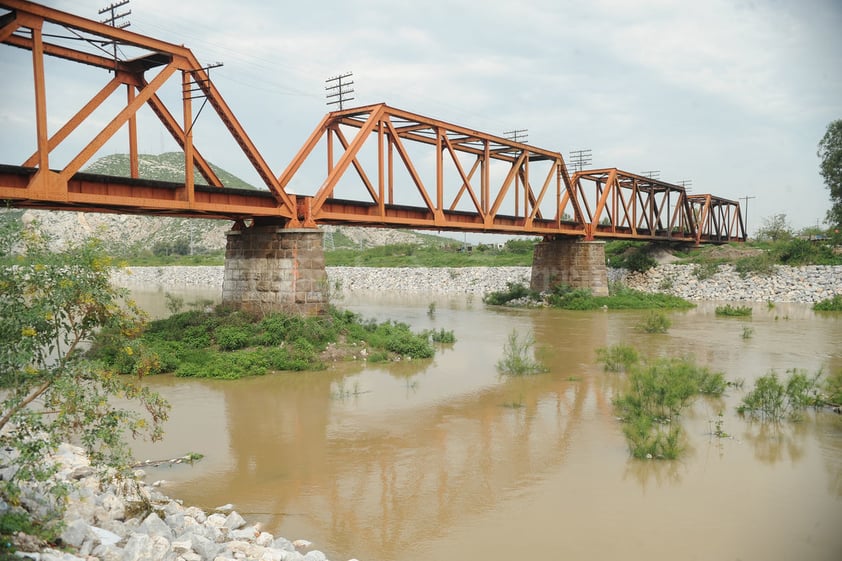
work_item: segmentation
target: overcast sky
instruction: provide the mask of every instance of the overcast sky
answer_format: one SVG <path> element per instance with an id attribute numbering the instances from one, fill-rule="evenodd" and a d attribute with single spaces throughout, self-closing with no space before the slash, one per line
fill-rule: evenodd
<path id="1" fill-rule="evenodd" d="M 672 182 L 692 180 L 692 193 L 709 192 L 735 200 L 749 195 L 749 231 L 754 232 L 764 218 L 783 212 L 797 229 L 823 221 L 829 205 L 828 193 L 818 173 L 817 144 L 830 122 L 842 116 L 842 0 L 707 0 L 703 2 L 600 0 L 582 2 L 541 0 L 356 1 L 286 2 L 200 0 L 131 0 L 130 30 L 189 46 L 203 63 L 222 61 L 225 67 L 211 71 L 215 83 L 277 175 L 281 172 L 325 112 L 324 79 L 352 70 L 357 105 L 386 102 L 393 106 L 495 134 L 514 129 L 528 129 L 528 143 L 568 155 L 574 149 L 592 149 L 592 167 L 615 167 L 634 172 L 659 169 L 661 179 Z M 9 136 L 33 102 L 27 95 L 3 95 L 0 114 L 0 161 L 18 164 L 30 154 Z M 107 0 L 55 0 L 44 4 L 94 19 Z M 62 79 L 81 82 L 50 93 L 49 103 L 60 104 L 77 89 L 85 90 L 86 73 L 67 70 Z M 0 49 L 0 71 L 4 75 L 28 68 L 28 59 Z M 205 156 L 237 173 L 248 175 L 225 151 L 221 157 L 204 147 Z M 169 149 L 159 134 L 140 138 L 143 153 Z M 106 75 L 89 86 L 88 97 L 108 79 Z M 87 100 L 82 95 L 70 113 Z"/>

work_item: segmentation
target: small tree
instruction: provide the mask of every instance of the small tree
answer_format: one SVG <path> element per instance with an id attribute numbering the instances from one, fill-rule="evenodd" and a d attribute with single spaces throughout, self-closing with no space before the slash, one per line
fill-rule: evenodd
<path id="1" fill-rule="evenodd" d="M 122 468 L 128 465 L 129 453 L 124 437 L 127 432 L 134 436 L 149 434 L 154 440 L 161 436 L 161 424 L 166 421 L 169 405 L 156 394 L 139 385 L 136 379 L 118 376 L 85 357 L 83 349 L 97 330 L 106 329 L 128 338 L 137 334 L 142 324 L 142 314 L 123 292 L 110 284 L 111 263 L 98 241 L 90 241 L 53 253 L 48 250 L 46 237 L 37 230 L 29 229 L 16 220 L 4 220 L 0 217 L 0 391 L 0 445 L 8 450 L 16 469 L 11 477 L 0 482 L 0 499 L 17 506 L 28 481 L 47 481 L 50 472 L 43 457 L 55 450 L 60 442 L 73 439 L 85 448 L 94 465 Z M 115 406 L 111 401 L 115 396 L 136 402 L 147 412 L 145 416 Z M 127 344 L 124 352 L 132 352 Z"/>
<path id="2" fill-rule="evenodd" d="M 825 134 L 819 143 L 817 154 L 821 160 L 820 167 L 820 172 L 829 191 L 832 205 L 827 215 L 828 222 L 836 226 L 842 226 L 842 118 L 829 123 Z"/>
<path id="3" fill-rule="evenodd" d="M 787 222 L 786 215 L 783 213 L 764 218 L 763 223 L 757 234 L 757 240 L 776 242 L 791 239 L 793 235 L 792 229 Z"/>

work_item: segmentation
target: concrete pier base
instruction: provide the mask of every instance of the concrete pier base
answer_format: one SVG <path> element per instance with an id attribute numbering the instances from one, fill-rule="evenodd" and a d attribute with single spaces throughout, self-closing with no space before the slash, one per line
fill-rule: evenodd
<path id="1" fill-rule="evenodd" d="M 323 233 L 317 229 L 285 229 L 275 225 L 256 225 L 252 227 L 228 232 L 224 271 L 222 304 L 228 306 L 256 313 L 284 312 L 305 315 L 316 315 L 326 312 L 328 307 L 328 287 L 323 248 Z"/>
<path id="2" fill-rule="evenodd" d="M 587 288 L 596 296 L 608 296 L 608 288 L 607 269 L 605 261 L 605 244 L 601 241 L 585 241 L 562 239 L 541 242 L 536 245 L 533 260 L 531 282 L 531 289 L 542 292 L 562 283 L 573 288 Z"/>

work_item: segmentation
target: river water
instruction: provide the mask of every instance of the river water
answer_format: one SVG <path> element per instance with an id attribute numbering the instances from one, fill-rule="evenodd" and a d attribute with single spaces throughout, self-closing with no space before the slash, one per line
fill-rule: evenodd
<path id="1" fill-rule="evenodd" d="M 348 296 L 337 305 L 369 317 L 407 322 L 416 329 L 453 329 L 457 343 L 440 348 L 433 360 L 367 365 L 362 361 L 339 363 L 322 372 L 282 373 L 231 382 L 153 377 L 148 382 L 174 405 L 163 443 L 137 445 L 138 458 L 168 458 L 199 451 L 206 457 L 194 465 L 147 469 L 149 480 L 163 479 L 165 493 L 209 510 L 226 503 L 267 531 L 292 539 L 306 538 L 333 560 L 389 561 L 550 559 L 842 560 L 842 416 L 831 412 L 810 413 L 804 422 L 772 425 L 741 419 L 734 409 L 755 378 L 773 369 L 782 374 L 789 368 L 842 370 L 842 315 L 814 314 L 805 304 L 755 305 L 751 319 L 717 318 L 713 302 L 669 315 L 673 324 L 667 335 L 646 335 L 634 330 L 644 312 L 573 312 L 554 310 L 511 310 L 486 307 L 479 299 L 380 295 Z M 689 449 L 679 462 L 631 460 L 611 400 L 623 386 L 623 375 L 603 372 L 595 360 L 595 349 L 621 343 L 631 344 L 647 356 L 695 356 L 697 361 L 745 383 L 745 390 L 732 389 L 723 399 L 699 399 L 683 417 Z M 550 372 L 525 378 L 500 377 L 495 367 L 510 331 L 533 334 L 536 353 Z M 162 293 L 135 292 L 138 300 L 155 314 L 164 314 Z M 718 412 L 723 411 L 722 427 L 732 438 L 711 437 Z M 209 293 L 185 292 L 186 300 L 208 297 Z"/>

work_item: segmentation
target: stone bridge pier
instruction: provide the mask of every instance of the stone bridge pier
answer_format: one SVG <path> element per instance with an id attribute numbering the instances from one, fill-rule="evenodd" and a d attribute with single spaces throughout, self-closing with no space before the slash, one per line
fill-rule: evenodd
<path id="1" fill-rule="evenodd" d="M 608 296 L 607 269 L 605 259 L 605 241 L 583 241 L 576 239 L 559 239 L 545 240 L 536 245 L 533 260 L 531 280 L 531 289 L 542 292 L 546 291 L 559 284 L 564 284 L 574 288 L 590 289 L 594 296 Z"/>
<path id="2" fill-rule="evenodd" d="M 246 228 L 228 231 L 224 270 L 222 304 L 228 306 L 256 313 L 284 312 L 306 315 L 316 315 L 326 312 L 328 307 L 328 285 L 323 248 L 323 232 L 315 228 L 287 229 L 277 225 L 256 225 Z"/>

